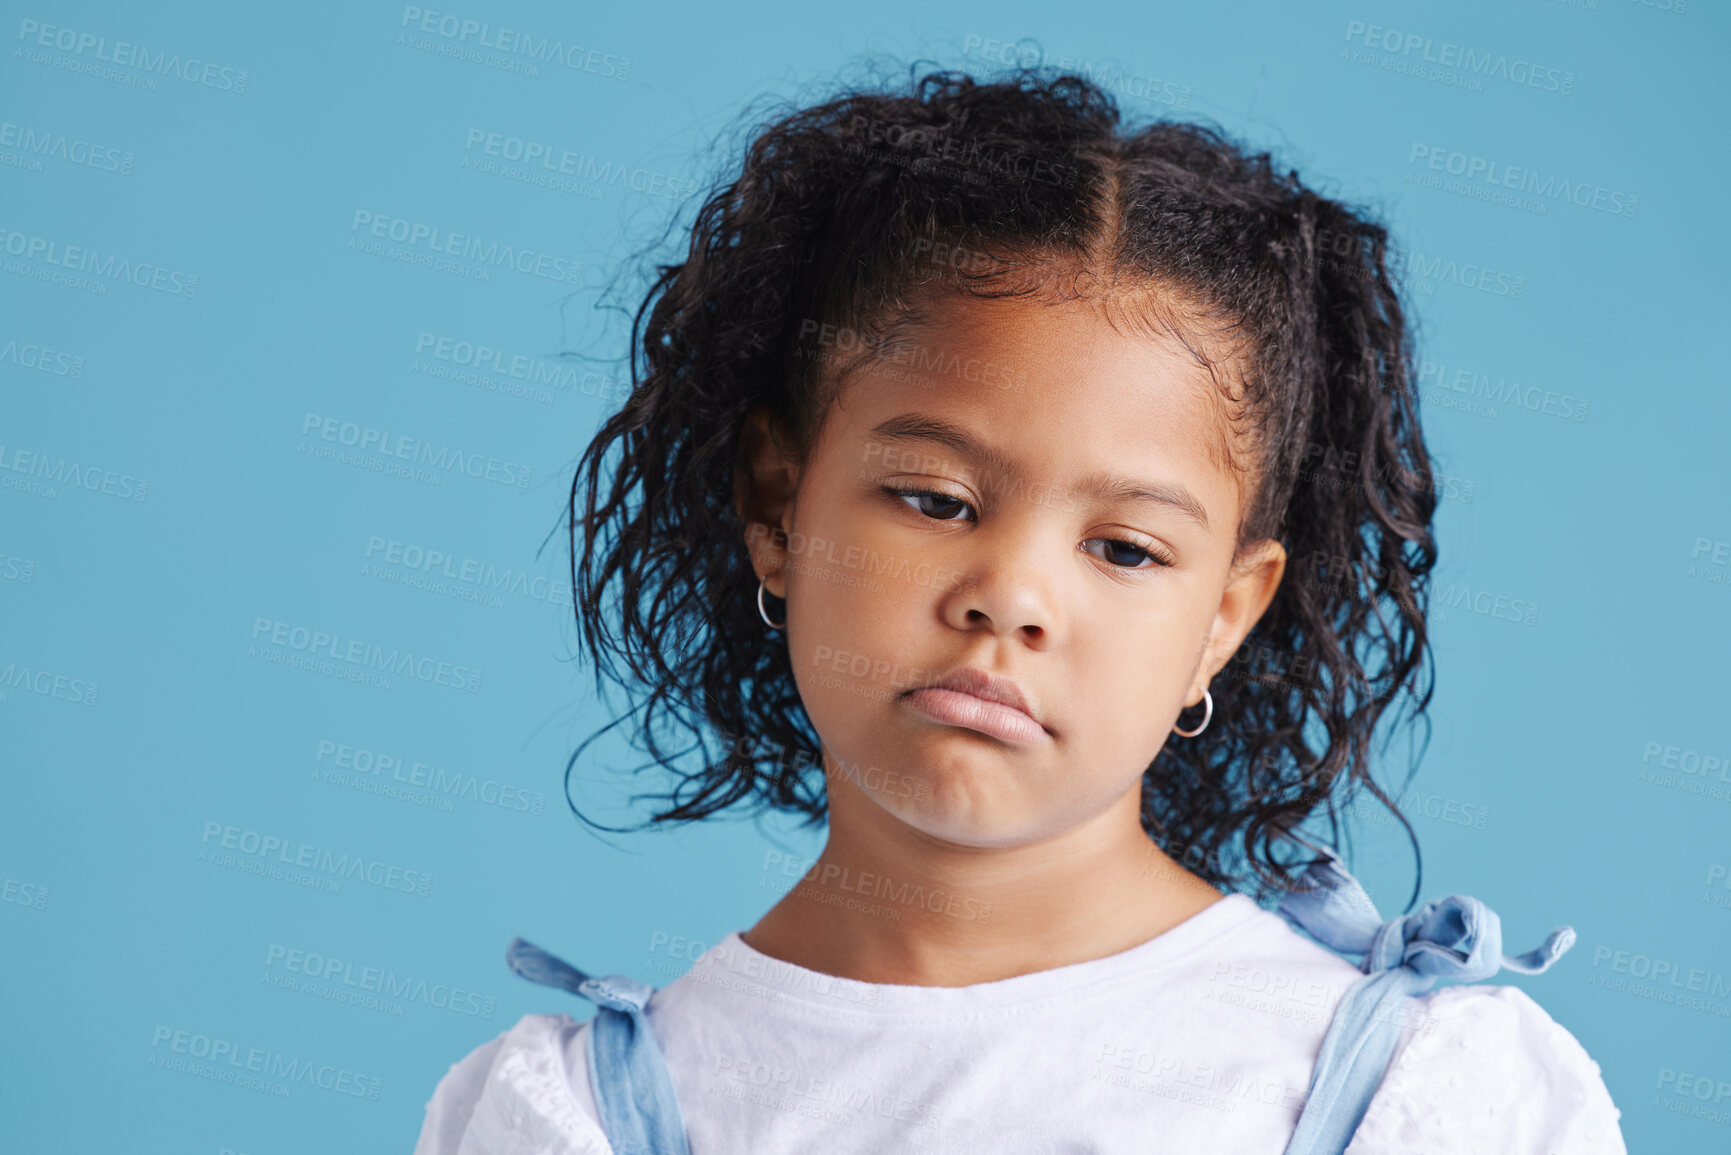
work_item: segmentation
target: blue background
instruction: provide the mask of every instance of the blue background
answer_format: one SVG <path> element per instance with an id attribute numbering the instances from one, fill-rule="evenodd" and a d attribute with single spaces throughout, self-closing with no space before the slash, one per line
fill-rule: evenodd
<path id="1" fill-rule="evenodd" d="M 0 657 L 0 987 L 5 1037 L 0 1147 L 16 1151 L 271 1152 L 410 1149 L 429 1093 L 448 1065 L 531 1010 L 590 1010 L 509 976 L 501 951 L 519 933 L 586 965 L 664 984 L 726 931 L 747 928 L 790 883 L 769 855 L 815 856 L 821 834 L 735 820 L 602 843 L 584 831 L 560 796 L 565 757 L 606 718 L 563 605 L 561 513 L 575 460 L 619 392 L 622 317 L 593 307 L 641 289 L 627 258 L 655 237 L 737 153 L 736 118 L 753 99 L 815 99 L 867 60 L 934 62 L 983 70 L 1036 53 L 1098 76 L 1134 116 L 1205 116 L 1282 157 L 1327 192 L 1378 207 L 1404 247 L 1426 360 L 1426 429 L 1444 468 L 1434 741 L 1406 804 L 1425 847 L 1425 896 L 1474 893 L 1500 911 L 1511 950 L 1571 922 L 1581 940 L 1546 976 L 1498 976 L 1527 990 L 1601 1063 L 1631 1150 L 1724 1151 L 1731 1129 L 1663 1085 L 1666 1070 L 1731 1082 L 1731 729 L 1726 720 L 1731 522 L 1725 316 L 1724 11 L 1699 3 L 1130 4 L 1108 17 L 1050 4 L 889 2 L 818 15 L 797 4 L 468 5 L 453 14 L 596 49 L 591 71 L 544 63 L 536 76 L 441 53 L 458 45 L 387 5 L 6 5 L 0 85 Z M 414 222 L 575 262 L 569 282 L 493 267 L 486 281 L 369 252 L 357 212 Z M 164 1067 L 177 1031 L 348 1071 L 361 1096 L 298 1083 L 287 1097 Z M 448 678 L 390 674 L 388 688 L 294 667 L 277 622 L 447 662 Z M 494 459 L 495 480 L 423 465 L 434 481 L 335 459 L 325 418 Z M 331 892 L 240 869 L 244 831 L 383 865 Z M 568 149 L 629 178 L 543 186 L 486 170 L 476 131 Z M 285 966 L 291 950 L 393 973 L 428 993 L 377 1009 L 332 1001 Z M 349 773 L 376 787 L 422 762 L 489 786 L 489 799 L 429 790 L 407 801 L 327 779 L 342 745 L 401 760 Z M 1414 865 L 1399 831 L 1366 815 L 1352 863 L 1388 915 L 1406 903 Z M 1443 183 L 1473 156 L 1595 191 L 1602 204 L 1492 202 L 1484 182 Z M 537 398 L 499 389 L 512 378 L 430 356 L 443 340 L 501 349 L 555 382 Z M 1422 38 L 1541 67 L 1539 86 L 1423 62 Z M 56 284 L 68 246 L 166 270 L 160 288 L 96 274 Z M 97 61 L 96 39 L 178 56 L 194 79 Z M 594 768 L 626 752 L 604 741 L 580 772 L 589 802 L 623 818 L 622 792 Z M 424 587 L 428 550 L 454 558 L 443 590 Z M 461 577 L 464 561 L 506 576 L 500 592 Z"/>

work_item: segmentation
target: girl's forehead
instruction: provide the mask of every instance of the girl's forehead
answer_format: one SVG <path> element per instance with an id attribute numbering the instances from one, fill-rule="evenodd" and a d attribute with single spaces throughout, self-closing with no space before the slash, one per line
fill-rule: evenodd
<path id="1" fill-rule="evenodd" d="M 849 409 L 869 395 L 872 413 L 890 407 L 943 409 L 997 426 L 1036 425 L 1048 442 L 1092 441 L 1127 446 L 1184 446 L 1198 451 L 1211 469 L 1238 485 L 1232 442 L 1237 366 L 1202 343 L 1176 303 L 1147 294 L 1125 297 L 1091 296 L 1058 300 L 1036 297 L 981 298 L 953 293 L 929 298 L 880 327 L 866 354 L 842 380 Z"/>
<path id="2" fill-rule="evenodd" d="M 1211 523 L 1230 524 L 1240 501 L 1239 483 L 1220 444 L 1228 434 L 1220 391 L 1208 367 L 1174 334 L 1138 330 L 1115 319 L 1094 301 L 1047 302 L 1025 298 L 943 301 L 885 328 L 887 335 L 845 379 L 837 400 L 847 416 L 838 425 L 848 430 L 849 452 L 871 453 L 885 441 L 879 430 L 894 427 L 898 444 L 930 443 L 942 460 L 995 474 L 1032 475 L 1052 485 L 1106 470 L 1128 476 L 1181 478 L 1215 511 Z M 970 436 L 912 436 L 907 430 L 955 426 Z"/>

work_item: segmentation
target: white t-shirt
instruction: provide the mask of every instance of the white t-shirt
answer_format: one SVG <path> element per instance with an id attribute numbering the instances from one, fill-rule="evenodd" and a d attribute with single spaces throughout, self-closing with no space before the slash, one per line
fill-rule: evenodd
<path id="1" fill-rule="evenodd" d="M 1083 1152 L 1210 1151 L 1280 1155 L 1292 1134 L 1333 1007 L 1361 972 L 1243 894 L 1231 894 L 1138 947 L 1103 958 L 962 988 L 869 984 L 829 976 L 770 958 L 730 934 L 650 999 L 646 1013 L 665 1054 L 693 1155 L 809 1155 L 814 1152 L 1070 1155 Z M 1398 1049 L 1347 1155 L 1626 1154 L 1615 1108 L 1595 1064 L 1572 1035 L 1515 986 L 1449 986 L 1407 1002 Z M 415 1155 L 612 1155 L 595 1111 L 586 1062 L 587 1024 L 563 1014 L 531 1014 L 451 1067 L 430 1099 Z M 599 959 L 571 959 L 598 974 Z"/>

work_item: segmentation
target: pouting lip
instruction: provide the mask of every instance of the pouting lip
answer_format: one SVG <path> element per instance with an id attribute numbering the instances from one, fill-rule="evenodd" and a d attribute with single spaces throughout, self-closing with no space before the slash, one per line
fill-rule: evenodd
<path id="1" fill-rule="evenodd" d="M 1012 707 L 1026 714 L 1050 733 L 1033 709 L 1018 685 L 1013 679 L 999 675 L 994 675 L 973 667 L 964 667 L 952 671 L 937 679 L 914 686 L 904 691 L 904 695 L 923 689 L 945 689 L 965 693 Z"/>

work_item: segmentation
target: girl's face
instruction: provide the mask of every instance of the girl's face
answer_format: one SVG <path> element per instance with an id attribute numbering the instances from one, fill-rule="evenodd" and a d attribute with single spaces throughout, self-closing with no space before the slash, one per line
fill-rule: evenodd
<path id="1" fill-rule="evenodd" d="M 1196 704 L 1271 600 L 1284 568 L 1285 552 L 1277 542 L 1260 542 L 1232 568 L 1241 496 L 1219 452 L 1226 434 L 1209 374 L 1177 344 L 1114 329 L 1097 304 L 941 299 L 894 357 L 849 377 L 802 468 L 781 454 L 757 412 L 744 441 L 759 488 L 747 515 L 749 544 L 770 593 L 787 598 L 785 635 L 801 698 L 822 741 L 833 817 L 867 801 L 927 836 L 964 847 L 1004 847 L 1046 840 L 1120 805 L 1134 810 L 1140 777 L 1167 740 L 1183 706 Z M 1000 711 L 970 695 L 921 688 L 967 668 L 1014 681 L 1027 712 Z"/>

